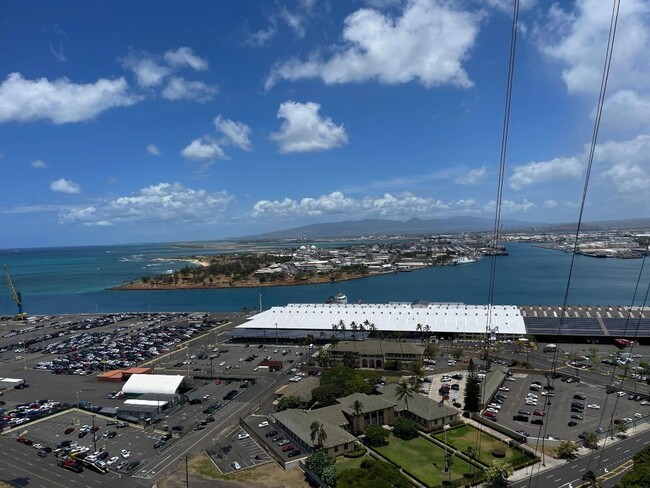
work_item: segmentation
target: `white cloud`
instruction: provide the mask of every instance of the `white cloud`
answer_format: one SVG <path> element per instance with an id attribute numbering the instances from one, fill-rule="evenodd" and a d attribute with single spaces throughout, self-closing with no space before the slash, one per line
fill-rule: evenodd
<path id="1" fill-rule="evenodd" d="M 141 189 L 133 195 L 120 197 L 83 208 L 76 208 L 60 214 L 60 221 L 68 223 L 80 223 L 85 225 L 104 226 L 128 222 L 133 223 L 151 223 L 182 222 L 192 224 L 203 224 L 217 222 L 235 198 L 224 191 L 218 192 L 209 192 L 203 189 L 195 190 L 184 186 L 178 183 L 160 183 Z"/>
<path id="2" fill-rule="evenodd" d="M 569 92 L 574 93 L 590 93 L 597 92 L 600 86 L 606 45 L 608 36 L 612 7 L 611 3 L 600 0 L 577 0 L 573 12 L 565 11 L 557 3 L 553 3 L 549 9 L 546 23 L 537 25 L 534 32 L 538 48 L 551 59 L 556 60 L 564 66 L 562 77 Z M 609 83 L 609 88 L 616 88 L 621 85 L 644 87 L 647 83 L 647 78 L 650 73 L 650 38 L 647 20 L 650 9 L 648 2 L 643 0 L 628 0 L 621 2 Z"/>
<path id="3" fill-rule="evenodd" d="M 214 122 L 216 129 L 224 134 L 226 144 L 232 145 L 246 151 L 251 150 L 252 145 L 249 137 L 251 132 L 250 127 L 243 123 L 224 118 L 219 115 L 215 118 Z"/>
<path id="4" fill-rule="evenodd" d="M 511 14 L 513 11 L 513 0 L 484 0 L 488 7 L 493 8 L 502 12 Z M 537 0 L 520 0 L 520 4 L 519 7 L 520 11 L 528 10 L 534 6 L 537 2 Z"/>
<path id="5" fill-rule="evenodd" d="M 77 194 L 81 193 L 81 188 L 78 184 L 63 178 L 59 178 L 61 179 L 53 181 L 50 185 L 50 190 L 54 192 L 58 192 L 70 194 Z"/>
<path id="6" fill-rule="evenodd" d="M 194 54 L 193 50 L 188 47 L 179 47 L 178 49 L 167 51 L 164 56 L 165 61 L 172 67 L 183 67 L 187 66 L 198 71 L 206 70 L 208 67 L 208 62 L 204 59 Z"/>
<path id="7" fill-rule="evenodd" d="M 78 122 L 91 119 L 100 113 L 113 107 L 125 107 L 136 103 L 142 99 L 128 93 L 128 84 L 122 77 L 114 80 L 100 79 L 90 84 L 77 84 L 64 77 L 51 82 L 47 79 L 27 80 L 19 73 L 11 73 L 0 85 L 0 123 L 12 121 L 25 122 L 41 120 L 49 120 L 56 124 Z"/>
<path id="8" fill-rule="evenodd" d="M 258 47 L 262 46 L 272 39 L 277 33 L 277 29 L 276 24 L 274 19 L 272 17 L 271 23 L 267 29 L 261 29 L 248 35 L 248 36 L 244 43 L 251 46 Z"/>
<path id="9" fill-rule="evenodd" d="M 155 144 L 151 143 L 146 146 L 146 149 L 149 154 L 158 156 L 162 154 L 161 153 L 159 149 Z"/>
<path id="10" fill-rule="evenodd" d="M 342 192 L 337 191 L 315 198 L 307 197 L 297 200 L 288 197 L 280 200 L 259 200 L 250 211 L 250 216 L 254 218 L 293 219 L 322 216 L 335 218 L 342 215 L 348 218 L 368 218 L 375 217 L 405 219 L 414 217 L 425 218 L 437 218 L 461 215 L 491 216 L 495 207 L 494 201 L 482 203 L 472 199 L 463 199 L 446 202 L 439 199 L 418 196 L 408 192 L 397 195 L 386 193 L 380 196 L 366 196 L 360 199 L 356 199 L 345 196 Z M 521 201 L 503 200 L 502 209 L 504 214 L 517 214 L 526 213 L 536 208 L 536 204 L 525 199 Z"/>
<path id="11" fill-rule="evenodd" d="M 179 100 L 194 100 L 202 103 L 211 100 L 217 92 L 217 88 L 200 81 L 188 81 L 181 77 L 172 77 L 167 85 L 162 92 L 163 98 L 174 101 Z"/>
<path id="12" fill-rule="evenodd" d="M 190 144 L 181 151 L 181 155 L 187 159 L 196 160 L 228 159 L 223 150 L 219 145 L 219 144 L 206 138 L 198 138 L 193 140 Z"/>
<path id="13" fill-rule="evenodd" d="M 39 159 L 35 160 L 30 163 L 33 168 L 38 169 L 42 169 L 47 168 L 47 164 L 43 161 Z"/>
<path id="14" fill-rule="evenodd" d="M 468 57 L 479 30 L 480 14 L 463 11 L 454 7 L 452 3 L 439 0 L 411 0 L 406 2 L 401 17 L 394 18 L 377 10 L 365 8 L 355 11 L 344 20 L 343 43 L 334 48 L 335 53 L 325 60 L 319 53 L 313 53 L 306 62 L 294 59 L 274 65 L 264 85 L 268 89 L 281 80 L 293 80 L 309 78 L 320 78 L 326 84 L 361 82 L 374 79 L 387 84 L 398 84 L 416 81 L 427 87 L 446 84 L 465 87 L 473 85 L 461 64 Z"/>
<path id="15" fill-rule="evenodd" d="M 549 209 L 553 209 L 557 207 L 558 206 L 558 202 L 555 200 L 551 199 L 544 201 L 544 207 Z"/>
<path id="16" fill-rule="evenodd" d="M 142 53 L 130 52 L 129 55 L 121 60 L 124 67 L 131 70 L 135 74 L 138 85 L 144 88 L 149 88 L 160 85 L 162 82 L 171 72 L 169 68 L 160 64 L 155 58 L 146 53 Z"/>
<path id="17" fill-rule="evenodd" d="M 583 167 L 581 160 L 575 157 L 559 157 L 549 161 L 537 162 L 532 162 L 522 165 L 514 167 L 513 173 L 509 178 L 509 184 L 512 189 L 519 190 L 527 186 L 565 177 L 577 177 L 581 175 Z"/>
<path id="18" fill-rule="evenodd" d="M 502 214 L 515 214 L 524 213 L 537 207 L 535 203 L 531 202 L 524 198 L 524 200 L 520 202 L 516 202 L 512 200 L 502 200 L 501 206 L 501 210 Z M 496 207 L 496 203 L 493 199 L 484 206 L 484 210 L 487 212 L 494 212 Z"/>
<path id="19" fill-rule="evenodd" d="M 601 120 L 601 127 L 608 129 L 616 129 L 620 130 L 633 129 L 641 127 L 645 128 L 650 127 L 650 96 L 643 96 L 633 90 L 621 90 L 606 99 L 604 104 L 603 113 Z M 595 118 L 595 111 L 591 116 Z"/>
<path id="20" fill-rule="evenodd" d="M 608 141 L 597 145 L 594 155 L 594 160 L 599 163 L 610 163 L 611 167 L 603 172 L 602 176 L 612 183 L 617 191 L 621 194 L 631 198 L 647 198 L 650 188 L 650 160 L 648 156 L 650 152 L 650 135 L 639 135 L 633 139 L 624 141 Z"/>
<path id="21" fill-rule="evenodd" d="M 65 55 L 63 42 L 59 42 L 58 46 L 56 46 L 52 43 L 49 44 L 49 48 L 50 52 L 57 62 L 63 63 L 68 61 L 67 55 Z"/>
<path id="22" fill-rule="evenodd" d="M 473 169 L 455 179 L 455 183 L 465 185 L 474 185 L 480 183 L 484 181 L 487 175 L 487 169 L 484 167 Z"/>
<path id="23" fill-rule="evenodd" d="M 348 137 L 343 125 L 338 126 L 328 117 L 319 116 L 320 105 L 313 102 L 301 103 L 292 101 L 288 101 L 281 104 L 276 117 L 284 119 L 279 131 L 270 135 L 270 139 L 278 143 L 281 153 L 307 152 L 327 150 L 342 146 L 348 143 Z"/>

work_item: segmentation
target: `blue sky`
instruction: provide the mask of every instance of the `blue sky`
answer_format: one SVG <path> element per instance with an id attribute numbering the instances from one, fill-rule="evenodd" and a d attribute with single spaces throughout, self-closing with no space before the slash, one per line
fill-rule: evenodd
<path id="1" fill-rule="evenodd" d="M 0 248 L 221 239 L 314 223 L 367 218 L 411 219 L 469 215 L 493 218 L 511 17 L 510 1 L 376 0 L 343 2 L 306 0 L 263 2 L 241 0 L 228 2 L 95 2 L 90 10 L 86 2 L 5 2 L 0 12 L 3 52 L 0 77 L 0 225 Z M 556 3 L 522 0 L 503 210 L 503 218 L 543 222 L 563 222 L 576 220 L 606 43 L 611 3 L 603 0 L 582 0 Z M 647 217 L 650 199 L 650 84 L 650 4 L 639 0 L 623 1 L 602 127 L 595 159 L 586 214 L 587 220 Z"/>

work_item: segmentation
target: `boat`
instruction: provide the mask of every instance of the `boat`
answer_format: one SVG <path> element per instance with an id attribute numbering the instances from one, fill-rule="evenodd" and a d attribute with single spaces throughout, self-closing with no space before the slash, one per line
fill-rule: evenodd
<path id="1" fill-rule="evenodd" d="M 477 261 L 476 259 L 465 256 L 460 256 L 454 260 L 454 264 L 457 265 L 468 264 L 473 263 Z"/>

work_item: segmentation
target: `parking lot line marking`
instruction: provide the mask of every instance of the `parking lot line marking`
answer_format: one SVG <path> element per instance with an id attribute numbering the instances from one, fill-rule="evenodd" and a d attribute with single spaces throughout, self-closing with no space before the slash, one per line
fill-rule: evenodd
<path id="1" fill-rule="evenodd" d="M 629 449 L 625 451 L 624 450 L 624 454 L 626 454 L 632 450 Z"/>

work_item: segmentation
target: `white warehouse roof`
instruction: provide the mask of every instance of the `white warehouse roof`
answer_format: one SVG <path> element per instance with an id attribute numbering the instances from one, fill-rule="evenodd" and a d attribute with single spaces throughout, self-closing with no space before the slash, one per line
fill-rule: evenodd
<path id="1" fill-rule="evenodd" d="M 488 305 L 468 305 L 461 303 L 433 303 L 422 305 L 401 302 L 384 304 L 291 304 L 281 307 L 275 307 L 254 316 L 248 321 L 236 328 L 249 329 L 275 329 L 277 324 L 278 329 L 328 330 L 332 331 L 332 325 L 343 321 L 348 331 L 351 323 L 363 324 L 366 320 L 371 323 L 380 331 L 417 332 L 416 325 L 429 326 L 432 333 L 485 333 L 488 315 Z M 492 305 L 490 327 L 497 328 L 496 334 L 525 335 L 526 331 L 523 318 L 518 307 L 511 305 Z"/>
<path id="2" fill-rule="evenodd" d="M 126 394 L 165 394 L 174 395 L 180 386 L 184 378 L 182 375 L 167 375 L 145 374 L 132 374 L 128 380 L 122 388 L 122 391 Z"/>
<path id="3" fill-rule="evenodd" d="M 154 406 L 158 407 L 165 406 L 169 401 L 145 400 L 133 399 L 129 399 L 124 402 L 124 405 L 131 406 L 129 405 L 148 406 Z"/>

